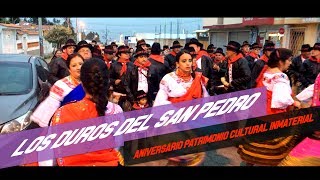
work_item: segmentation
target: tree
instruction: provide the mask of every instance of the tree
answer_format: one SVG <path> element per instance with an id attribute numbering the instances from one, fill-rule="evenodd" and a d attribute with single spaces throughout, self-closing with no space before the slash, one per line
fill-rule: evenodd
<path id="1" fill-rule="evenodd" d="M 16 24 L 20 22 L 20 18 L 16 17 L 3 17 L 5 18 L 0 18 L 0 23 L 5 23 L 10 24 L 8 23 Z"/>
<path id="2" fill-rule="evenodd" d="M 85 39 L 89 40 L 93 41 L 91 40 L 97 40 L 95 41 L 100 42 L 99 34 L 96 32 L 89 32 L 86 37 Z"/>
<path id="3" fill-rule="evenodd" d="M 57 48 L 60 48 L 62 43 L 63 45 L 67 40 L 71 38 L 71 39 L 75 39 L 75 37 L 70 28 L 67 28 L 61 25 L 56 25 L 58 26 L 54 26 L 54 28 L 47 32 L 45 32 L 44 37 L 48 42 L 53 43 L 57 45 Z"/>
<path id="4" fill-rule="evenodd" d="M 38 25 L 38 17 L 30 17 L 26 22 L 32 23 Z M 45 25 L 53 25 L 53 23 L 49 20 L 46 18 L 42 17 L 41 20 L 42 18 L 42 24 Z"/>
<path id="5" fill-rule="evenodd" d="M 90 31 L 86 36 L 85 40 L 86 39 L 89 40 L 93 40 L 95 35 L 94 33 Z"/>

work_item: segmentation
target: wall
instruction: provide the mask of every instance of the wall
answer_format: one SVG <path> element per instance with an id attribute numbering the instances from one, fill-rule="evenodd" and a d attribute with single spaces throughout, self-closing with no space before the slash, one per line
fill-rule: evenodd
<path id="1" fill-rule="evenodd" d="M 306 44 L 310 44 L 311 46 L 315 45 L 313 44 L 316 43 L 317 39 L 318 27 L 320 25 L 316 24 L 307 24 L 307 27 L 305 31 L 305 36 L 304 43 Z"/>
<path id="2" fill-rule="evenodd" d="M 1 47 L 2 51 L 1 53 L 16 53 L 17 51 L 16 34 L 16 30 L 8 29 L 2 29 L 2 49 Z"/>
<path id="3" fill-rule="evenodd" d="M 233 24 L 241 24 L 243 19 L 241 18 L 224 18 L 224 25 Z"/>
<path id="4" fill-rule="evenodd" d="M 203 26 L 207 26 L 216 25 L 218 24 L 218 18 L 202 18 Z"/>

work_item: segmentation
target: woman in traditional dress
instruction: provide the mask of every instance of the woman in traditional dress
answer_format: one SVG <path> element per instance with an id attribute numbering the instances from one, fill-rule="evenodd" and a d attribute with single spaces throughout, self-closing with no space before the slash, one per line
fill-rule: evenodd
<path id="1" fill-rule="evenodd" d="M 176 56 L 176 70 L 172 72 L 165 75 L 162 79 L 160 83 L 160 88 L 157 95 L 153 106 L 158 106 L 168 104 L 181 102 L 209 96 L 205 86 L 208 80 L 206 77 L 202 76 L 201 72 L 192 72 L 192 68 L 193 60 L 192 56 L 188 50 L 182 49 Z M 187 155 L 170 158 L 168 159 L 169 161 L 168 165 L 193 166 L 200 165 L 198 164 L 202 163 L 205 157 L 205 153 L 196 153 Z"/>
<path id="2" fill-rule="evenodd" d="M 82 87 L 80 83 L 80 70 L 82 65 L 84 61 L 83 57 L 79 54 L 75 53 L 68 57 L 66 62 L 69 69 L 70 75 L 66 77 L 55 82 L 55 84 L 51 87 L 49 95 L 44 101 L 39 104 L 39 105 L 30 117 L 32 121 L 36 123 L 41 127 L 45 127 L 50 124 L 50 120 L 55 112 L 59 107 L 72 101 L 81 100 L 85 94 Z"/>
<path id="3" fill-rule="evenodd" d="M 109 102 L 106 95 L 108 91 L 108 72 L 107 68 L 102 60 L 96 58 L 92 58 L 92 59 L 85 61 L 81 69 L 81 74 L 80 78 L 85 92 L 85 96 L 82 100 L 72 103 L 67 104 L 59 108 L 54 115 L 52 119 L 52 125 L 56 125 L 71 122 L 84 120 L 106 115 L 111 113 L 108 109 L 114 104 Z M 113 148 L 98 151 L 58 158 L 57 161 L 58 166 L 117 166 L 122 163 L 122 160 L 119 152 Z"/>
<path id="4" fill-rule="evenodd" d="M 267 114 L 269 115 L 279 113 L 287 112 L 288 107 L 293 106 L 300 107 L 300 102 L 293 99 L 291 95 L 292 93 L 289 80 L 287 76 L 284 72 L 286 71 L 291 63 L 292 51 L 288 49 L 282 48 L 278 48 L 271 53 L 270 58 L 266 65 L 263 69 L 257 80 L 257 87 L 265 86 L 267 89 Z M 280 137 L 262 142 L 251 142 L 247 139 L 244 139 L 248 142 L 239 146 L 238 152 L 243 160 L 249 165 L 269 165 L 273 166 L 278 165 L 283 158 L 287 155 L 297 142 L 299 136 L 293 135 L 285 137 Z"/>

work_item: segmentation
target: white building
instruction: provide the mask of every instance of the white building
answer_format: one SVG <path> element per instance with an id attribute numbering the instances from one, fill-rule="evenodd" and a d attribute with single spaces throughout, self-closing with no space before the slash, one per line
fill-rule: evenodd
<path id="1" fill-rule="evenodd" d="M 39 39 L 38 26 L 34 25 L 29 24 L 31 23 L 26 23 L 18 25 L 14 24 L 6 24 L 0 23 L 0 53 L 4 53 L 17 54 L 23 53 L 27 54 L 40 55 L 40 48 Z M 43 44 L 44 55 L 49 54 L 53 53 L 53 48 L 51 43 L 50 43 L 44 39 Z M 49 30 L 50 26 L 43 26 L 43 30 Z"/>

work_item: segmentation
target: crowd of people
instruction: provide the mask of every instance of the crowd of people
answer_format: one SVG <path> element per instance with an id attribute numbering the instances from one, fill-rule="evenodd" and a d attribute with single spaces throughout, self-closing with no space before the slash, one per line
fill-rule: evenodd
<path id="1" fill-rule="evenodd" d="M 44 127 L 101 116 L 185 101 L 264 86 L 267 90 L 267 114 L 273 114 L 286 112 L 292 107 L 301 108 L 319 105 L 320 43 L 315 43 L 313 47 L 308 44 L 302 45 L 300 55 L 294 58 L 291 49 L 281 48 L 275 48 L 275 44 L 269 40 L 262 46 L 257 43 L 249 44 L 246 40 L 241 44 L 235 41 L 230 41 L 226 46 L 226 52 L 220 47 L 216 47 L 211 43 L 206 50 L 198 39 L 193 38 L 183 46 L 178 41 L 174 41 L 171 47 L 155 42 L 150 46 L 142 39 L 138 41 L 135 49 L 123 45 L 119 46 L 114 42 L 102 49 L 97 44 L 90 44 L 83 40 L 76 44 L 74 40 L 69 39 L 61 49 L 56 51 L 49 64 L 50 70 L 49 81 L 52 85 L 48 97 L 42 101 L 30 118 L 40 126 Z M 295 157 L 295 165 L 303 164 L 303 160 L 297 161 L 297 149 L 295 154 L 290 153 L 293 148 L 303 148 L 307 141 L 317 141 L 319 137 L 319 132 L 315 132 L 313 136 L 306 139 L 297 145 L 303 137 L 292 135 L 264 142 L 246 142 L 238 146 L 238 152 L 242 160 L 249 165 L 288 165 L 287 161 Z M 61 158 L 52 161 L 51 165 L 66 166 L 70 165 L 99 166 L 117 166 L 123 164 L 121 153 L 116 149 L 108 149 L 95 152 Z M 198 165 L 206 157 L 193 155 L 167 159 L 180 163 L 184 161 L 192 162 L 184 165 Z M 319 156 L 313 157 L 314 164 L 319 165 L 320 160 Z"/>

